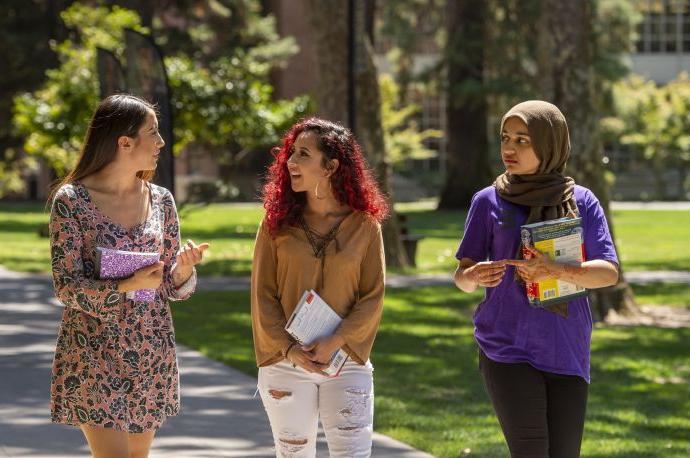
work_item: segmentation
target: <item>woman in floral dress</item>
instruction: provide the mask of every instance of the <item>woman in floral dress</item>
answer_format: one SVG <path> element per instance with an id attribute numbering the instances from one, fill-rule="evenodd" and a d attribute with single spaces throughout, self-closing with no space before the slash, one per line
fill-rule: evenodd
<path id="1" fill-rule="evenodd" d="M 82 152 L 75 168 L 56 188 L 53 198 L 50 224 L 53 279 L 57 298 L 65 305 L 58 336 L 51 381 L 51 412 L 53 422 L 79 426 L 85 435 L 94 457 L 147 457 L 155 432 L 168 417 L 179 412 L 179 388 L 174 333 L 168 300 L 184 300 L 193 293 L 196 283 L 195 265 L 201 261 L 208 244 L 197 245 L 190 241 L 180 248 L 179 224 L 174 199 L 168 190 L 150 183 L 164 142 L 159 133 L 154 108 L 144 100 L 128 95 L 113 95 L 102 101 L 93 116 L 86 135 Z M 160 253 L 160 262 L 136 271 L 130 278 L 118 280 L 98 279 L 96 247 L 138 252 Z M 156 289 L 155 300 L 148 302 L 131 299 L 126 293 L 140 289 Z"/>

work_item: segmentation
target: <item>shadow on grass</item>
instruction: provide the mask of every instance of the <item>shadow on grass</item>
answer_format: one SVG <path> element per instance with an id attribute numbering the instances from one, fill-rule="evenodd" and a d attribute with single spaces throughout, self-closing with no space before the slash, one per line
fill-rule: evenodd
<path id="1" fill-rule="evenodd" d="M 222 239 L 230 241 L 234 239 L 250 240 L 253 241 L 256 236 L 256 231 L 258 227 L 250 231 L 246 230 L 238 231 L 238 227 L 245 228 L 247 226 L 236 226 L 230 225 L 226 227 L 206 230 L 197 228 L 195 228 L 188 230 L 183 229 L 183 236 L 187 238 L 193 238 L 201 240 L 214 239 Z"/>
<path id="2" fill-rule="evenodd" d="M 684 259 L 666 259 L 652 260 L 638 259 L 631 261 L 625 261 L 623 265 L 627 270 L 645 270 L 654 271 L 658 270 L 671 271 L 686 271 L 690 270 L 690 258 L 686 258 Z"/>
<path id="3" fill-rule="evenodd" d="M 232 260 L 224 259 L 218 260 L 210 259 L 204 261 L 202 265 L 199 268 L 199 274 L 205 276 L 247 276 L 251 275 L 252 259 L 242 259 Z"/>
<path id="4" fill-rule="evenodd" d="M 376 384 L 376 429 L 440 457 L 457 457 L 466 447 L 475 456 L 507 456 L 507 450 L 477 369 L 477 352 L 470 315 L 481 295 L 462 295 L 449 286 L 387 291 L 384 314 L 372 354 Z M 690 329 L 673 330 L 644 327 L 597 327 L 594 332 L 592 381 L 582 456 L 609 457 L 690 456 L 690 420 L 686 417 L 690 407 L 687 390 L 690 374 L 687 353 Z M 249 297 L 248 292 L 219 292 L 215 293 L 198 293 L 187 303 L 173 305 L 178 340 L 250 375 L 256 375 L 252 342 Z"/>
<path id="5" fill-rule="evenodd" d="M 48 222 L 47 218 L 44 223 L 34 222 L 27 222 L 16 220 L 0 220 L 0 232 L 12 232 L 25 234 L 30 233 L 39 236 L 39 230 L 46 226 Z"/>
<path id="6" fill-rule="evenodd" d="M 42 273 L 49 274 L 51 270 L 51 263 L 49 249 L 47 249 L 43 252 L 37 253 L 32 253 L 25 255 L 8 255 L 6 254 L 0 255 L 0 264 L 6 268 L 12 270 L 30 273 Z"/>
<path id="7" fill-rule="evenodd" d="M 249 291 L 234 291 L 232 292 L 198 292 L 185 302 L 170 304 L 174 316 L 177 340 L 200 351 L 209 357 L 229 365 L 249 375 L 256 376 L 257 371 L 254 359 L 251 324 Z"/>
<path id="8" fill-rule="evenodd" d="M 484 456 L 503 456 L 507 452 L 477 371 L 477 353 L 468 312 L 476 301 L 476 296 L 451 294 L 453 288 L 421 288 L 414 290 L 397 290 L 388 292 L 384 314 L 372 356 L 375 367 L 376 393 L 376 429 L 440 456 L 457 456 L 457 440 L 452 438 L 459 435 L 461 444 Z M 186 303 L 172 305 L 178 340 L 201 351 L 210 357 L 230 365 L 250 375 L 256 375 L 252 342 L 249 296 L 248 292 L 211 292 L 196 294 Z M 465 428 L 475 423 L 482 432 L 468 435 Z M 439 434 L 447 439 L 440 441 Z"/>
<path id="9" fill-rule="evenodd" d="M 587 456 L 690 456 L 690 419 L 686 416 L 690 406 L 687 388 L 690 381 L 690 366 L 688 362 L 687 343 L 690 338 L 690 329 L 676 329 L 672 330 L 646 327 L 608 327 L 596 329 L 593 337 L 592 372 L 592 382 L 589 399 L 586 430 Z M 620 441 L 617 452 L 605 449 L 607 441 Z"/>
<path id="10" fill-rule="evenodd" d="M 45 202 L 2 202 L 0 208 L 2 213 L 18 213 L 22 214 L 31 213 L 44 213 L 47 219 L 50 209 L 50 207 L 46 207 Z"/>
<path id="11" fill-rule="evenodd" d="M 644 304 L 665 305 L 675 305 L 683 307 L 690 307 L 690 284 L 666 283 L 650 283 L 648 284 L 633 284 L 632 287 L 638 303 Z"/>

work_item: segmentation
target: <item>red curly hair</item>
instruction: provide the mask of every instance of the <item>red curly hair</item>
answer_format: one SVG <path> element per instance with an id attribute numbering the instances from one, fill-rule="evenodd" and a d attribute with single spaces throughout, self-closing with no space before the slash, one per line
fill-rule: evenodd
<path id="1" fill-rule="evenodd" d="M 388 214 L 388 205 L 362 153 L 361 148 L 351 131 L 340 124 L 313 117 L 301 121 L 291 127 L 282 140 L 282 146 L 278 146 L 273 149 L 275 159 L 268 169 L 267 179 L 262 192 L 263 205 L 266 211 L 265 222 L 270 234 L 275 235 L 282 227 L 295 225 L 306 204 L 306 196 L 304 192 L 296 192 L 292 190 L 290 177 L 286 163 L 292 154 L 294 142 L 301 133 L 308 131 L 317 134 L 317 146 L 324 156 L 322 165 L 334 158 L 339 161 L 339 166 L 330 177 L 333 193 L 337 200 L 353 209 L 367 213 L 380 222 L 384 220 Z"/>

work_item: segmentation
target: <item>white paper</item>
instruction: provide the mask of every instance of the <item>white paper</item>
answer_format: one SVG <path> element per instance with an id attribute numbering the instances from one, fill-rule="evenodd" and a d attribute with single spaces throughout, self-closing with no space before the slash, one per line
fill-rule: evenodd
<path id="1" fill-rule="evenodd" d="M 331 336 L 339 326 L 342 320 L 332 308 L 313 290 L 307 290 L 303 294 L 288 322 L 285 328 L 288 333 L 302 345 L 310 345 L 319 338 Z M 331 376 L 337 375 L 348 357 L 347 353 L 343 349 L 339 349 L 332 357 L 329 367 L 323 370 L 323 371 Z"/>

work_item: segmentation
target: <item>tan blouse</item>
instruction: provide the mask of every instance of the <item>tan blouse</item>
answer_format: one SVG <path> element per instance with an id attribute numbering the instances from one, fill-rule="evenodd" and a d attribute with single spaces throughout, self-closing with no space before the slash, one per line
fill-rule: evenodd
<path id="1" fill-rule="evenodd" d="M 384 293 L 385 265 L 382 235 L 379 223 L 366 213 L 355 211 L 346 217 L 341 223 L 332 242 L 327 245 L 323 270 L 321 259 L 317 258 L 303 229 L 299 226 L 283 228 L 273 239 L 263 221 L 257 233 L 251 277 L 251 301 L 254 342 L 257 366 L 267 366 L 283 360 L 283 352 L 294 340 L 283 328 L 305 290 L 314 289 L 344 319 L 336 332 L 347 342 L 344 348 L 353 360 L 361 364 L 368 360 L 382 314 Z"/>

